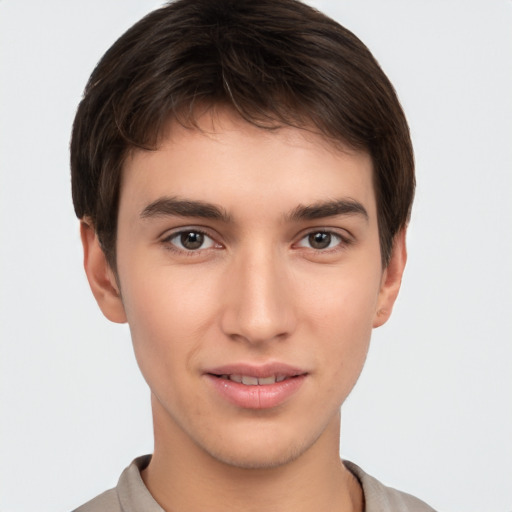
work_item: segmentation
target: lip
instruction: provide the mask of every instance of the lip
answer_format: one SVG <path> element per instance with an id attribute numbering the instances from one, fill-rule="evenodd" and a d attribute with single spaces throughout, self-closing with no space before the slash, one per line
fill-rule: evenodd
<path id="1" fill-rule="evenodd" d="M 259 365 L 255 364 L 241 363 L 229 364 L 215 367 L 205 370 L 205 373 L 215 375 L 229 375 L 236 374 L 253 376 L 259 378 L 269 377 L 273 375 L 283 375 L 287 377 L 291 377 L 301 375 L 308 373 L 306 370 L 283 363 L 277 362 L 268 363 Z"/>
<path id="2" fill-rule="evenodd" d="M 270 409 L 286 403 L 299 389 L 307 378 L 308 372 L 302 369 L 285 364 L 275 362 L 263 365 L 243 364 L 231 364 L 220 366 L 206 370 L 204 375 L 210 385 L 220 397 L 238 407 L 246 409 Z M 270 384 L 247 385 L 220 377 L 223 375 L 240 375 L 264 378 L 274 376 L 285 376 L 284 380 Z"/>

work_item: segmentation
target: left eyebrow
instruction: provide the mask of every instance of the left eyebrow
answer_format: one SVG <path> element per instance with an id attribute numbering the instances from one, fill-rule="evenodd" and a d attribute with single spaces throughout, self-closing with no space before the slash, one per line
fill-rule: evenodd
<path id="1" fill-rule="evenodd" d="M 315 203 L 311 205 L 299 205 L 287 215 L 287 219 L 292 221 L 307 220 L 312 220 L 341 215 L 346 215 L 350 216 L 355 215 L 362 216 L 367 222 L 369 218 L 368 212 L 360 202 L 350 199 L 341 199 L 337 200 Z"/>

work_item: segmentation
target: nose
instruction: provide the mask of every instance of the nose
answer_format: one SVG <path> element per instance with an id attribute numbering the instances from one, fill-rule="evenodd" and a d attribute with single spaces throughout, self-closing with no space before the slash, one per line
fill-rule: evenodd
<path id="1" fill-rule="evenodd" d="M 241 255 L 235 259 L 226 275 L 224 302 L 221 321 L 221 328 L 226 335 L 235 340 L 242 340 L 251 344 L 263 344 L 267 342 L 286 339 L 292 334 L 296 326 L 296 320 L 290 274 L 283 257 L 279 257 L 274 251 L 260 248 Z"/>

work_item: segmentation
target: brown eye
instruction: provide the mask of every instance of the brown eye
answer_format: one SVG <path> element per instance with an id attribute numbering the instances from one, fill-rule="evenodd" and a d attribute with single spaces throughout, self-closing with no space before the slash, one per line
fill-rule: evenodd
<path id="1" fill-rule="evenodd" d="M 336 233 L 328 231 L 317 231 L 310 233 L 300 240 L 297 245 L 301 247 L 312 249 L 318 251 L 322 251 L 328 249 L 332 249 L 349 243 L 342 236 Z"/>
<path id="2" fill-rule="evenodd" d="M 199 232 L 191 231 L 182 233 L 181 232 L 180 239 L 181 244 L 185 249 L 192 250 L 200 249 L 204 242 L 204 235 Z"/>
<path id="3" fill-rule="evenodd" d="M 308 237 L 308 241 L 310 246 L 314 249 L 320 250 L 328 248 L 332 242 L 332 237 L 331 233 L 321 232 L 317 232 L 315 233 L 311 233 Z"/>
<path id="4" fill-rule="evenodd" d="M 209 236 L 201 231 L 189 229 L 184 231 L 176 232 L 164 240 L 164 242 L 171 245 L 177 250 L 184 252 L 201 251 L 199 250 L 209 249 L 217 246 L 216 242 Z"/>

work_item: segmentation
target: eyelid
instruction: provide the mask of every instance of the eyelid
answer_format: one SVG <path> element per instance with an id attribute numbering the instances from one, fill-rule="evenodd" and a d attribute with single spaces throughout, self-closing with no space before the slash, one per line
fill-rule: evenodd
<path id="1" fill-rule="evenodd" d="M 222 248 L 223 244 L 218 241 L 216 236 L 212 235 L 211 230 L 205 228 L 200 226 L 181 226 L 165 231 L 160 237 L 161 243 L 165 245 L 167 249 L 177 252 L 189 255 L 192 255 L 212 249 Z M 211 240 L 212 244 L 208 247 L 201 247 L 195 250 L 191 249 L 181 248 L 171 241 L 185 233 L 189 233 L 191 232 L 198 233 Z"/>
<path id="2" fill-rule="evenodd" d="M 307 230 L 302 232 L 298 235 L 294 246 L 298 246 L 300 248 L 308 249 L 320 253 L 325 252 L 323 253 L 333 252 L 337 250 L 341 250 L 350 245 L 355 241 L 351 233 L 349 233 L 346 229 L 319 226 L 319 227 L 310 228 Z M 311 235 L 316 233 L 322 233 L 329 234 L 339 239 L 339 242 L 333 247 L 322 249 L 316 249 L 312 247 L 297 245 Z"/>

